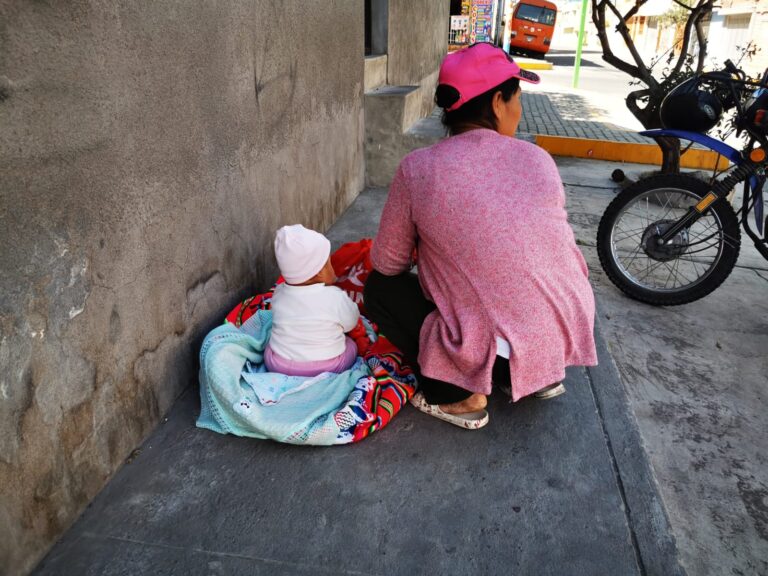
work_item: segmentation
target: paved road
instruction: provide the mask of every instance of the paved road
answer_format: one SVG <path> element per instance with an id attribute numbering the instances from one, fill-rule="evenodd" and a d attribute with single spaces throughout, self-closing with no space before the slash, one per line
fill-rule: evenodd
<path id="1" fill-rule="evenodd" d="M 584 90 L 592 92 L 602 92 L 623 100 L 633 87 L 629 85 L 630 78 L 627 74 L 616 69 L 603 61 L 601 53 L 593 51 L 582 52 L 582 57 L 578 88 Z M 546 83 L 559 88 L 572 88 L 575 56 L 575 50 L 552 49 L 545 59 L 553 64 L 553 69 L 540 71 Z"/>

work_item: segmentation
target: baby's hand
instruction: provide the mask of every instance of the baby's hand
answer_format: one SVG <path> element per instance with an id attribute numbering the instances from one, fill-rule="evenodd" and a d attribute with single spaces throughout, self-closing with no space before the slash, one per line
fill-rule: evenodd
<path id="1" fill-rule="evenodd" d="M 359 355 L 363 356 L 370 347 L 372 343 L 368 337 L 365 327 L 361 319 L 360 318 L 354 328 L 347 333 L 347 334 L 355 343 L 358 349 Z"/>

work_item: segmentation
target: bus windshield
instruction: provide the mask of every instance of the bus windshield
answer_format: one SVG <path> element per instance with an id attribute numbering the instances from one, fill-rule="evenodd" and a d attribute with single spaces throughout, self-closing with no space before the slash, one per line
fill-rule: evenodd
<path id="1" fill-rule="evenodd" d="M 550 26 L 554 25 L 556 13 L 554 10 L 544 7 L 535 6 L 520 3 L 518 7 L 515 17 L 521 19 L 541 24 Z"/>

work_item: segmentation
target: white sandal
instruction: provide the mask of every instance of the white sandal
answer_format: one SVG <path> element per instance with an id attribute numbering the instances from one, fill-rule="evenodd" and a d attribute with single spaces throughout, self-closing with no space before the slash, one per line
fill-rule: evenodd
<path id="1" fill-rule="evenodd" d="M 539 390 L 533 394 L 535 398 L 545 400 L 553 398 L 558 396 L 566 392 L 565 386 L 560 382 L 558 382 L 551 385 L 545 387 Z"/>
<path id="2" fill-rule="evenodd" d="M 433 405 L 427 403 L 422 392 L 418 392 L 411 398 L 410 403 L 420 411 L 424 413 L 454 425 L 465 429 L 474 430 L 481 428 L 487 424 L 489 420 L 488 412 L 485 410 L 461 414 L 450 414 L 443 412 L 437 404 Z"/>

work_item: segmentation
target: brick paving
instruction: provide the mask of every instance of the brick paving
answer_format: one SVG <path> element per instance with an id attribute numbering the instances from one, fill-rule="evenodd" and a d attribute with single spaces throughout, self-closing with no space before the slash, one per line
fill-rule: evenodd
<path id="1" fill-rule="evenodd" d="M 564 92 L 537 92 L 523 91 L 522 96 L 523 113 L 516 137 L 524 140 L 535 141 L 535 134 L 632 143 L 653 144 L 653 140 L 640 135 L 635 131 L 618 125 L 608 120 L 612 117 L 609 112 L 582 95 Z M 441 138 L 445 133 L 440 121 L 442 110 L 436 107 L 429 116 L 420 120 L 409 129 L 408 134 Z"/>
<path id="2" fill-rule="evenodd" d="M 523 92 L 522 96 L 523 114 L 518 131 L 524 134 L 538 134 L 600 140 L 649 144 L 651 140 L 632 131 L 607 121 L 608 113 L 592 103 L 583 95 L 557 92 Z"/>

